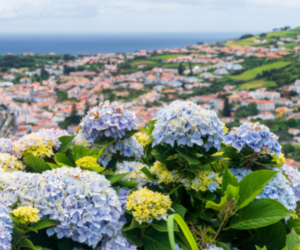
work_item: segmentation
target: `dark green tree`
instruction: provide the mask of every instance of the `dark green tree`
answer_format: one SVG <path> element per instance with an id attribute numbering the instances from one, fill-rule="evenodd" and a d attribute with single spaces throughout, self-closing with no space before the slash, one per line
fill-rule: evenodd
<path id="1" fill-rule="evenodd" d="M 189 62 L 189 67 L 190 71 L 189 75 L 192 76 L 193 76 L 192 66 L 190 60 Z"/>
<path id="2" fill-rule="evenodd" d="M 230 117 L 231 115 L 231 111 L 229 103 L 227 96 L 224 101 L 223 116 L 226 117 Z"/>
<path id="3" fill-rule="evenodd" d="M 183 75 L 185 68 L 182 63 L 183 62 L 181 62 L 178 67 L 178 73 L 179 75 Z"/>
<path id="4" fill-rule="evenodd" d="M 292 118 L 291 118 L 287 120 L 287 125 L 292 128 L 297 126 L 297 122 L 296 119 Z"/>
<path id="5" fill-rule="evenodd" d="M 90 103 L 87 101 L 86 100 L 85 107 L 85 114 L 87 114 L 90 108 Z"/>

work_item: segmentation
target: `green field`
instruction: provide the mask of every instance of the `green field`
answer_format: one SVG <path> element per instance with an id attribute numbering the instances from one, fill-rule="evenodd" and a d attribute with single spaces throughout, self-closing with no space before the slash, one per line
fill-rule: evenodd
<path id="1" fill-rule="evenodd" d="M 152 60 L 166 60 L 170 58 L 175 58 L 181 56 L 186 56 L 186 54 L 167 54 L 163 55 L 156 55 L 149 58 Z"/>
<path id="2" fill-rule="evenodd" d="M 137 66 L 143 64 L 149 65 L 156 64 L 156 62 L 148 60 L 136 60 L 130 63 L 130 65 L 134 67 L 135 66 Z"/>
<path id="3" fill-rule="evenodd" d="M 276 86 L 276 82 L 272 81 L 260 80 L 254 80 L 240 85 L 235 89 L 240 90 L 245 90 L 254 89 L 262 87 L 268 88 L 266 87 L 272 87 Z"/>
<path id="4" fill-rule="evenodd" d="M 253 79 L 258 75 L 256 74 L 261 74 L 262 72 L 263 71 L 275 69 L 279 69 L 285 67 L 290 64 L 291 64 L 291 62 L 281 61 L 278 61 L 271 63 L 258 67 L 248 70 L 244 72 L 240 75 L 236 76 L 230 76 L 230 78 L 236 81 L 249 81 Z"/>

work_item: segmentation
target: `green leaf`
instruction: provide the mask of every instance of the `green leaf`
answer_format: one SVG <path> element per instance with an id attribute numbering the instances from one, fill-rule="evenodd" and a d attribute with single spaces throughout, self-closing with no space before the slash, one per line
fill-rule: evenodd
<path id="1" fill-rule="evenodd" d="M 59 224 L 61 223 L 58 222 L 53 220 L 47 219 L 43 219 L 39 221 L 38 222 L 33 224 L 26 228 L 26 231 L 36 231 L 46 228 L 58 225 Z"/>
<path id="2" fill-rule="evenodd" d="M 14 244 L 15 243 L 18 241 L 20 241 L 18 240 L 26 235 L 26 232 L 23 230 L 19 228 L 15 225 L 13 227 L 13 237 L 14 235 L 13 240 Z"/>
<path id="3" fill-rule="evenodd" d="M 143 224 L 139 224 L 139 222 L 138 222 L 133 218 L 130 224 L 126 223 L 122 228 L 123 233 L 124 232 L 129 231 L 136 228 L 141 228 L 145 226 Z"/>
<path id="4" fill-rule="evenodd" d="M 224 192 L 224 196 L 222 197 L 220 202 L 218 204 L 212 201 L 208 201 L 206 204 L 205 208 L 210 208 L 216 210 L 220 210 L 225 206 L 227 201 L 238 200 L 239 194 L 239 187 L 231 186 L 233 185 L 228 184 L 227 187 L 226 191 Z"/>
<path id="5" fill-rule="evenodd" d="M 152 136 L 151 133 L 151 131 L 149 129 L 141 127 L 137 127 L 142 131 L 145 132 L 147 135 Z"/>
<path id="6" fill-rule="evenodd" d="M 275 250 L 281 250 L 285 245 L 286 239 L 286 235 L 284 226 L 281 222 L 277 222 L 277 223 L 263 228 L 259 228 L 255 233 L 253 240 L 254 244 L 260 247 L 265 247 L 266 249 Z"/>
<path id="7" fill-rule="evenodd" d="M 159 232 L 154 229 L 152 229 L 152 230 L 145 235 L 144 234 L 145 243 L 144 250 L 171 250 L 171 247 L 169 242 L 168 235 L 167 233 Z"/>
<path id="8" fill-rule="evenodd" d="M 95 142 L 94 141 L 94 145 L 105 148 L 106 147 L 112 144 L 117 140 L 113 138 L 105 138 L 105 139 Z"/>
<path id="9" fill-rule="evenodd" d="M 300 218 L 296 218 L 298 219 L 289 219 L 287 222 L 286 228 L 299 227 L 300 227 Z"/>
<path id="10" fill-rule="evenodd" d="M 257 246 L 256 245 L 256 249 L 259 250 L 267 250 L 266 246 L 265 246 L 262 248 L 261 248 Z"/>
<path id="11" fill-rule="evenodd" d="M 227 158 L 222 155 L 218 156 L 209 157 L 208 159 L 201 160 L 203 161 L 200 162 L 204 165 L 209 164 L 216 161 L 220 161 L 225 159 Z"/>
<path id="12" fill-rule="evenodd" d="M 126 235 L 127 240 L 128 240 L 135 245 L 139 247 L 142 247 L 144 245 L 144 241 L 140 238 L 139 233 L 140 232 L 136 229 L 132 229 L 134 230 L 127 231 L 125 235 Z"/>
<path id="13" fill-rule="evenodd" d="M 180 226 L 181 230 L 185 236 L 185 237 L 189 244 L 191 249 L 194 250 L 198 250 L 198 247 L 192 234 L 187 225 L 181 216 L 177 214 L 173 214 L 169 216 L 168 217 L 168 230 L 169 240 L 171 247 L 172 250 L 175 250 L 175 246 L 174 231 L 174 220 L 176 221 L 179 226 Z"/>
<path id="14" fill-rule="evenodd" d="M 129 188 L 133 188 L 135 187 L 140 183 L 136 182 L 122 180 L 119 180 L 119 183 L 123 186 Z"/>
<path id="15" fill-rule="evenodd" d="M 151 223 L 152 227 L 156 229 L 157 231 L 164 232 L 168 232 L 168 228 L 167 221 L 161 220 L 153 220 Z M 173 229 L 174 231 L 178 231 L 179 233 L 179 230 L 176 223 L 175 225 L 174 223 L 174 227 Z"/>
<path id="16" fill-rule="evenodd" d="M 224 250 L 231 250 L 231 249 L 227 244 L 222 242 L 216 241 L 216 245 Z"/>
<path id="17" fill-rule="evenodd" d="M 52 163 L 46 162 L 51 169 L 56 169 L 61 167 L 63 167 Z"/>
<path id="18" fill-rule="evenodd" d="M 55 154 L 55 155 L 54 159 L 57 164 L 57 165 L 61 166 L 65 166 L 69 167 L 67 166 L 71 167 L 73 165 L 69 158 L 63 154 L 62 153 L 59 153 Z"/>
<path id="19" fill-rule="evenodd" d="M 294 250 L 298 250 L 300 248 L 300 244 L 298 244 L 292 249 Z M 287 250 L 287 247 L 284 249 L 282 250 Z"/>
<path id="20" fill-rule="evenodd" d="M 278 201 L 267 198 L 256 200 L 252 202 L 247 206 L 240 210 L 239 210 L 238 214 L 231 219 L 229 228 L 237 229 L 241 230 L 258 228 L 267 226 L 275 223 L 285 217 L 292 216 L 292 214 Z"/>
<path id="21" fill-rule="evenodd" d="M 266 170 L 259 170 L 247 175 L 241 180 L 239 184 L 240 188 L 240 197 L 238 203 L 239 209 L 240 209 L 246 206 L 252 201 L 256 198 L 257 195 L 261 193 L 261 192 L 267 184 L 278 172 L 274 171 Z"/>
<path id="22" fill-rule="evenodd" d="M 26 156 L 23 160 L 23 163 L 26 165 L 27 169 L 31 172 L 37 173 L 41 173 L 47 170 L 50 170 L 50 168 L 48 164 L 42 159 L 40 159 L 32 155 L 28 155 L 30 156 Z"/>
<path id="23" fill-rule="evenodd" d="M 186 208 L 179 204 L 172 204 L 171 208 L 184 219 L 185 214 L 187 210 Z"/>
<path id="24" fill-rule="evenodd" d="M 63 136 L 59 138 L 59 140 L 61 143 L 61 144 L 58 150 L 56 151 L 60 153 L 65 153 L 69 148 L 69 147 L 72 143 L 73 140 L 75 136 Z"/>
<path id="25" fill-rule="evenodd" d="M 151 153 L 155 159 L 164 164 L 167 164 L 167 160 L 165 159 L 167 159 L 169 155 L 161 154 L 157 149 L 153 149 L 151 152 Z"/>
<path id="26" fill-rule="evenodd" d="M 212 193 L 208 192 L 205 196 L 202 197 L 201 193 L 198 192 L 194 190 L 188 190 L 187 193 L 191 196 L 200 200 L 207 201 L 211 201 L 215 199 L 216 197 L 216 195 Z"/>
<path id="27" fill-rule="evenodd" d="M 113 184 L 117 182 L 125 176 L 129 174 L 127 173 L 123 173 L 125 174 L 118 174 L 106 176 L 106 179 L 110 181 L 111 184 Z"/>
<path id="28" fill-rule="evenodd" d="M 184 186 L 181 184 L 178 185 L 168 193 L 166 194 L 169 195 L 170 195 L 174 193 L 179 189 Z"/>
<path id="29" fill-rule="evenodd" d="M 227 187 L 228 184 L 231 184 L 233 186 L 237 186 L 235 187 L 239 186 L 239 184 L 237 178 L 229 171 L 227 167 L 225 167 L 225 172 L 223 177 L 222 186 L 222 190 L 225 191 Z"/>
<path id="30" fill-rule="evenodd" d="M 186 216 L 185 221 L 187 224 L 192 223 L 190 224 L 195 224 L 197 219 L 197 213 L 190 213 Z"/>
<path id="31" fill-rule="evenodd" d="M 125 138 L 129 138 L 134 135 L 134 134 L 139 132 L 139 130 L 130 130 L 132 131 L 127 131 L 124 137 Z"/>
<path id="32" fill-rule="evenodd" d="M 89 152 L 89 150 L 85 147 L 81 145 L 77 145 L 75 146 L 71 146 L 72 150 L 73 157 L 74 161 L 76 161 L 81 158 L 86 157 Z"/>
<path id="33" fill-rule="evenodd" d="M 143 167 L 141 170 L 146 176 L 149 180 L 157 182 L 158 180 L 158 178 L 157 180 L 153 174 L 152 176 L 152 174 L 148 168 L 147 167 Z"/>
<path id="34" fill-rule="evenodd" d="M 59 250 L 73 250 L 74 247 L 78 246 L 78 243 L 77 243 L 70 239 L 66 238 L 62 238 L 62 239 L 57 240 L 57 242 Z"/>
<path id="35" fill-rule="evenodd" d="M 36 249 L 32 242 L 28 239 L 26 238 L 22 238 L 24 239 L 21 239 L 19 243 L 19 247 L 23 247 L 35 250 Z"/>
<path id="36" fill-rule="evenodd" d="M 103 167 L 93 166 L 95 167 L 91 167 L 83 168 L 85 167 L 80 167 L 81 169 L 86 170 L 92 171 L 98 173 L 100 173 L 104 171 L 106 169 Z"/>
<path id="37" fill-rule="evenodd" d="M 287 237 L 286 242 L 287 250 L 293 250 L 293 248 L 297 246 L 298 243 L 299 245 L 299 238 L 297 234 L 294 229 L 292 229 L 290 234 Z"/>
<path id="38" fill-rule="evenodd" d="M 179 154 L 180 155 L 186 159 L 189 163 L 189 164 L 198 165 L 200 163 L 197 158 L 194 157 L 188 154 L 185 150 L 181 148 L 177 148 L 176 150 Z"/>
<path id="39" fill-rule="evenodd" d="M 147 124 L 147 128 L 149 129 L 151 136 L 152 134 L 153 129 L 154 131 L 156 121 L 157 121 L 155 118 L 154 120 L 150 120 Z"/>

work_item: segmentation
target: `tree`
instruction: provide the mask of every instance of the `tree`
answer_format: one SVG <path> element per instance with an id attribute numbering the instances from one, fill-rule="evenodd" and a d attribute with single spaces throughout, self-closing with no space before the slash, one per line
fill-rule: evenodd
<path id="1" fill-rule="evenodd" d="M 229 102 L 227 96 L 224 101 L 223 116 L 225 117 L 229 117 L 231 116 L 231 112 Z"/>
<path id="2" fill-rule="evenodd" d="M 244 39 L 249 38 L 254 36 L 251 34 L 244 34 L 246 35 L 242 35 L 240 38 L 240 39 Z"/>
<path id="3" fill-rule="evenodd" d="M 296 119 L 292 118 L 291 118 L 287 120 L 287 125 L 292 128 L 297 126 L 297 122 Z"/>
<path id="4" fill-rule="evenodd" d="M 42 64 L 41 69 L 40 79 L 43 80 L 48 80 L 49 76 L 50 76 L 49 72 L 45 70 L 44 65 L 45 64 Z"/>
<path id="5" fill-rule="evenodd" d="M 262 33 L 258 36 L 260 36 L 260 38 L 266 37 L 267 35 L 267 33 Z"/>
<path id="6" fill-rule="evenodd" d="M 191 62 L 189 60 L 189 64 L 190 74 L 189 72 L 190 76 L 193 76 L 192 65 L 191 67 Z"/>
<path id="7" fill-rule="evenodd" d="M 75 103 L 74 105 L 73 103 L 71 112 L 70 116 L 73 117 L 71 116 L 76 116 L 77 112 Z"/>
<path id="8" fill-rule="evenodd" d="M 181 62 L 178 67 L 178 73 L 179 75 L 183 75 L 185 68 L 182 63 L 183 62 Z"/>
<path id="9" fill-rule="evenodd" d="M 88 101 L 86 101 L 85 106 L 85 114 L 87 114 L 90 108 L 90 105 Z"/>

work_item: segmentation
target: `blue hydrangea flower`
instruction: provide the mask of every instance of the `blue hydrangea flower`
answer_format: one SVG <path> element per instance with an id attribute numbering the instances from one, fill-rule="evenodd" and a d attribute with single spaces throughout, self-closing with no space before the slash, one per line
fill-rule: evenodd
<path id="1" fill-rule="evenodd" d="M 9 139 L 4 138 L 0 138 L 0 153 L 8 153 L 12 155 L 14 154 L 13 144 L 11 140 Z"/>
<path id="2" fill-rule="evenodd" d="M 154 146 L 164 142 L 173 146 L 176 141 L 178 145 L 186 145 L 191 147 L 195 144 L 203 146 L 208 150 L 212 147 L 214 147 L 220 150 L 221 142 L 225 134 L 222 124 L 214 111 L 207 110 L 192 102 L 186 101 L 174 101 L 168 106 L 160 110 L 156 116 L 157 120 L 152 135 L 154 140 L 153 145 Z M 208 142 L 204 144 L 203 138 L 208 137 Z"/>
<path id="3" fill-rule="evenodd" d="M 203 250 L 225 250 L 221 247 L 218 247 L 215 245 L 207 245 L 205 249 Z"/>
<path id="4" fill-rule="evenodd" d="M 175 250 L 183 250 L 183 248 L 181 248 L 175 241 Z"/>
<path id="5" fill-rule="evenodd" d="M 278 201 L 284 205 L 289 211 L 294 211 L 296 208 L 296 201 L 292 186 L 291 186 L 289 181 L 287 179 L 283 174 L 282 172 L 279 172 L 265 187 L 262 191 L 256 198 L 257 199 L 266 198 L 270 198 Z M 233 168 L 228 170 L 237 177 L 238 181 L 242 180 L 245 176 L 253 172 L 252 171 L 252 170 L 244 168 Z"/>
<path id="6" fill-rule="evenodd" d="M 111 187 L 110 183 L 105 177 L 94 172 L 84 171 L 79 168 L 71 168 L 63 167 L 50 171 L 46 171 L 41 174 L 18 172 L 8 173 L 0 169 L 0 199 L 9 207 L 13 206 L 19 198 L 23 206 L 32 206 L 40 210 L 38 216 L 42 219 L 48 218 L 60 222 L 60 224 L 47 230 L 49 236 L 56 234 L 59 239 L 64 237 L 95 247 L 101 241 L 103 237 L 110 237 L 111 227 L 120 224 L 121 215 L 123 211 L 116 191 Z"/>
<path id="7" fill-rule="evenodd" d="M 133 157 L 137 159 L 141 158 L 143 154 L 143 146 L 139 143 L 138 143 L 136 139 L 133 135 L 132 137 L 124 139 L 123 140 L 119 139 L 114 143 L 105 148 L 100 158 L 99 159 L 100 164 L 104 167 L 106 167 L 108 163 L 111 159 L 112 154 L 117 154 L 118 151 L 121 156 L 129 157 Z"/>
<path id="8" fill-rule="evenodd" d="M 114 237 L 112 237 L 108 240 L 103 240 L 100 248 L 97 249 L 99 250 L 135 250 L 138 248 L 127 240 L 120 231 L 119 231 L 117 235 Z"/>
<path id="9" fill-rule="evenodd" d="M 137 129 L 137 120 L 134 112 L 130 112 L 124 105 L 120 105 L 116 102 L 105 101 L 105 102 L 100 103 L 100 105 L 89 110 L 87 115 L 83 119 L 80 125 L 82 126 L 83 137 L 88 143 L 92 143 L 98 140 L 105 138 L 123 138 L 126 132 Z"/>
<path id="10" fill-rule="evenodd" d="M 296 201 L 300 201 L 300 172 L 292 167 L 285 165 L 279 169 L 282 171 L 288 176 L 292 183 L 292 186 L 294 193 Z"/>
<path id="11" fill-rule="evenodd" d="M 10 216 L 9 215 L 8 210 L 3 203 L 0 202 L 0 250 L 10 250 L 11 248 L 12 235 L 13 223 Z"/>
<path id="12" fill-rule="evenodd" d="M 37 136 L 38 135 L 42 137 L 46 140 L 52 140 L 54 143 L 54 148 L 57 149 L 60 147 L 61 143 L 59 140 L 60 137 L 65 136 L 70 136 L 66 130 L 58 129 L 54 129 L 49 128 L 51 129 L 41 129 L 37 132 Z"/>
<path id="13" fill-rule="evenodd" d="M 251 123 L 247 122 L 240 126 L 236 128 L 232 128 L 229 134 L 225 136 L 224 142 L 226 145 L 230 145 L 240 151 L 243 147 L 247 146 L 251 148 L 256 152 L 260 152 L 262 151 L 270 154 L 275 153 L 280 158 L 281 147 L 278 141 L 278 137 L 269 130 L 269 128 L 264 125 L 260 125 L 259 123 Z"/>

